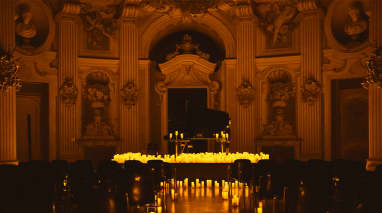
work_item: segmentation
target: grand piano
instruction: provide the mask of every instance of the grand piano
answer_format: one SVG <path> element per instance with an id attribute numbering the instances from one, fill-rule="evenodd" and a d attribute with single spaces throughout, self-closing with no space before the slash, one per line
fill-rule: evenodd
<path id="1" fill-rule="evenodd" d="M 229 126 L 230 118 L 228 113 L 221 111 L 211 109 L 201 108 L 195 108 L 188 111 L 185 116 L 186 119 L 184 128 L 179 130 L 184 134 L 184 140 L 190 141 L 185 148 L 185 152 L 193 153 L 206 152 L 216 152 L 221 151 L 220 144 L 216 142 L 215 134 L 220 133 L 222 130 L 226 133 L 230 134 L 230 130 Z M 175 151 L 175 147 L 173 142 L 169 141 L 169 153 L 173 154 Z M 169 140 L 169 136 L 167 134 L 166 139 Z M 170 129 L 170 133 L 176 130 L 172 130 Z"/>

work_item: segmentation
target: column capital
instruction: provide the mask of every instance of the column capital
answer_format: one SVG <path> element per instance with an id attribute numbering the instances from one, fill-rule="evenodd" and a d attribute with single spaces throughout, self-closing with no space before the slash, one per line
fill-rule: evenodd
<path id="1" fill-rule="evenodd" d="M 299 0 L 297 4 L 298 11 L 304 14 L 309 14 L 319 12 L 321 11 L 321 9 L 319 5 L 319 0 Z"/>
<path id="2" fill-rule="evenodd" d="M 81 9 L 81 5 L 80 3 L 70 2 L 66 2 L 68 3 L 64 3 L 63 7 L 59 14 L 59 15 L 64 16 L 75 16 L 80 14 Z"/>
<path id="3" fill-rule="evenodd" d="M 235 2 L 236 4 L 234 10 L 235 8 L 235 13 L 238 18 L 247 20 L 249 19 L 253 19 L 255 18 L 251 4 L 246 0 L 236 0 Z"/>
<path id="4" fill-rule="evenodd" d="M 123 5 L 123 6 L 121 17 L 123 21 L 125 19 L 130 20 L 134 20 L 139 14 L 140 7 L 140 3 L 143 1 L 141 0 L 126 0 Z"/>

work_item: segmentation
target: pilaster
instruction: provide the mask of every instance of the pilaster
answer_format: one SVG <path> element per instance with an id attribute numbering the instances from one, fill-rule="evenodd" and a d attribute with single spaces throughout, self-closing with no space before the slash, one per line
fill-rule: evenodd
<path id="1" fill-rule="evenodd" d="M 120 43 L 122 48 L 120 48 L 120 83 L 121 89 L 127 82 L 133 82 L 136 86 L 138 90 L 138 102 L 132 106 L 121 105 L 121 124 L 120 128 L 121 136 L 121 152 L 141 152 L 146 148 L 145 144 L 146 142 L 143 136 L 144 131 L 150 131 L 142 128 L 141 124 L 142 122 L 141 117 L 142 113 L 145 113 L 145 108 L 142 107 L 144 100 L 142 100 L 142 89 L 145 85 L 140 80 L 139 63 L 138 59 L 139 55 L 139 43 L 138 30 L 136 24 L 136 17 L 138 12 L 137 7 L 134 3 L 136 1 L 128 1 L 123 8 L 121 20 L 120 35 Z"/>
<path id="2" fill-rule="evenodd" d="M 17 164 L 16 135 L 16 88 L 10 87 L 7 91 L 3 93 L 0 90 L 0 164 Z M 4 49 L 4 51 L 9 52 L 13 51 L 15 47 L 15 24 L 14 20 L 15 12 L 15 0 L 1 0 L 0 3 L 0 47 Z"/>
<path id="3" fill-rule="evenodd" d="M 232 119 L 232 142 L 231 147 L 232 151 L 246 151 L 255 152 L 255 138 L 257 129 L 255 115 L 256 117 L 255 106 L 253 103 L 245 106 L 239 104 L 237 93 L 237 88 L 245 81 L 247 81 L 254 86 L 255 74 L 255 21 L 251 6 L 246 1 L 238 2 L 236 9 L 236 14 L 238 17 L 236 31 L 237 59 L 236 70 L 230 74 L 233 77 L 226 80 L 232 81 L 235 93 L 234 95 L 235 100 L 229 103 L 231 104 L 236 103 L 235 108 L 233 111 L 234 115 L 231 115 Z"/>
<path id="4" fill-rule="evenodd" d="M 302 13 L 303 17 L 300 23 L 301 30 L 301 76 L 299 85 L 303 85 L 308 80 L 313 80 L 321 84 L 322 78 L 321 66 L 322 58 L 321 54 L 322 34 L 321 19 L 322 15 L 321 11 L 318 7 L 316 0 L 301 0 L 298 4 L 298 10 Z M 322 151 L 323 147 L 322 140 L 322 98 L 321 95 L 313 102 L 307 103 L 301 100 L 298 100 L 298 113 L 297 117 L 298 121 L 297 123 L 298 127 L 298 137 L 302 139 L 301 149 L 302 159 L 322 158 Z"/>
<path id="5" fill-rule="evenodd" d="M 367 164 L 367 170 L 373 171 L 376 166 L 382 164 L 382 88 L 374 84 L 369 86 L 369 151 L 369 158 Z M 382 1 L 378 0 L 372 0 L 371 3 L 372 12 L 370 22 L 370 39 L 372 43 L 376 45 L 375 47 L 379 50 L 379 57 L 377 57 L 377 60 L 381 58 L 382 38 L 382 15 L 380 11 L 382 11 Z M 381 63 L 377 63 L 376 70 L 382 70 Z"/>
<path id="6" fill-rule="evenodd" d="M 73 3 L 65 3 L 62 10 L 57 17 L 58 29 L 58 75 L 57 77 L 59 90 L 64 87 L 67 79 L 72 79 L 75 87 L 78 87 L 78 52 L 79 48 L 78 44 L 79 32 L 79 28 L 77 23 L 78 15 L 80 11 L 80 5 Z M 63 159 L 74 160 L 80 158 L 80 148 L 75 139 L 80 137 L 80 129 L 77 125 L 77 120 L 79 111 L 79 107 L 77 106 L 78 98 L 76 98 L 72 104 L 68 104 L 58 93 L 57 101 L 58 111 L 57 117 L 58 133 L 58 151 L 59 155 L 58 158 Z"/>

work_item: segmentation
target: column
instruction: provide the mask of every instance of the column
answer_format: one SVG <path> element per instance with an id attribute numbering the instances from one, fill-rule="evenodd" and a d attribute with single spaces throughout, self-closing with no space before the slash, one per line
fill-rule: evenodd
<path id="1" fill-rule="evenodd" d="M 322 34 L 321 19 L 322 15 L 321 11 L 318 7 L 316 0 L 301 0 L 298 4 L 298 9 L 304 15 L 300 23 L 301 39 L 301 72 L 300 85 L 302 86 L 307 79 L 311 78 L 322 84 L 321 61 Z M 305 103 L 301 100 L 298 100 L 298 136 L 302 139 L 301 150 L 301 156 L 302 160 L 315 159 L 319 159 L 323 157 L 322 148 L 322 98 L 320 97 L 312 103 Z M 299 89 L 297 92 L 301 92 Z"/>
<path id="2" fill-rule="evenodd" d="M 138 51 L 139 45 L 138 30 L 135 21 L 137 13 L 137 9 L 138 5 L 135 5 L 135 0 L 128 0 L 124 6 L 121 19 L 120 36 L 120 83 L 121 89 L 127 82 L 133 82 L 139 91 L 138 94 L 138 102 L 132 106 L 121 105 L 121 121 L 120 125 L 121 141 L 121 152 L 141 152 L 145 150 L 144 143 L 147 141 L 144 141 L 142 133 L 150 130 L 143 130 L 140 126 L 140 115 L 144 110 L 141 108 L 142 94 L 141 90 L 143 86 L 140 81 L 139 70 Z"/>
<path id="3" fill-rule="evenodd" d="M 73 79 L 74 85 L 78 88 L 79 83 L 78 76 L 78 52 L 79 48 L 78 43 L 79 36 L 78 15 L 80 11 L 80 5 L 73 3 L 65 3 L 61 12 L 57 17 L 58 29 L 58 77 L 58 90 L 66 83 L 65 79 Z M 67 104 L 59 94 L 57 98 L 58 110 L 57 118 L 58 134 L 58 150 L 59 152 L 58 159 L 72 160 L 81 159 L 80 147 L 76 141 L 80 136 L 80 128 L 77 124 L 77 120 L 79 115 L 78 96 L 74 104 Z"/>
<path id="4" fill-rule="evenodd" d="M 0 92 L 0 164 L 17 164 L 16 135 L 16 88 L 10 88 L 4 93 Z M 0 3 L 0 47 L 4 49 L 4 51 L 8 52 L 12 51 L 15 47 L 15 24 L 14 20 L 15 12 L 15 0 L 1 0 Z"/>
<path id="5" fill-rule="evenodd" d="M 372 171 L 375 169 L 376 165 L 382 164 L 382 88 L 375 85 L 370 85 L 369 88 L 369 158 L 367 162 L 367 170 Z M 372 0 L 371 5 L 372 13 L 370 21 L 370 40 L 376 45 L 377 51 L 377 58 L 376 60 L 380 63 L 377 63 L 377 69 L 380 73 L 382 69 L 381 65 L 382 59 L 382 12 L 382 1 L 378 0 Z"/>
<path id="6" fill-rule="evenodd" d="M 234 100 L 235 101 L 230 103 L 236 103 L 236 108 L 234 114 L 232 117 L 232 139 L 231 150 L 243 152 L 244 151 L 255 152 L 255 140 L 257 129 L 255 115 L 255 104 L 253 103 L 246 107 L 239 105 L 236 89 L 242 84 L 243 80 L 248 80 L 253 86 L 255 83 L 255 68 L 254 64 L 255 56 L 255 26 L 254 17 L 251 6 L 245 1 L 242 2 L 238 2 L 238 6 L 236 8 L 236 14 L 239 18 L 236 28 L 237 54 L 236 72 L 230 74 L 233 79 L 226 79 L 233 82 Z"/>

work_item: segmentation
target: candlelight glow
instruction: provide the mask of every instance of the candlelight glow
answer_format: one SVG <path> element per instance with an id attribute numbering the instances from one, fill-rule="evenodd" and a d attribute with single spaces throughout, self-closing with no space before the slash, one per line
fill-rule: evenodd
<path id="1" fill-rule="evenodd" d="M 265 154 L 261 152 L 258 154 L 254 154 L 246 152 L 242 153 L 227 153 L 229 154 L 223 153 L 185 153 L 178 155 L 175 159 L 175 155 L 163 155 L 165 156 L 159 155 L 158 156 L 152 155 L 148 155 L 140 153 L 133 153 L 129 152 L 127 153 L 114 155 L 112 160 L 117 162 L 121 164 L 128 160 L 137 160 L 143 163 L 147 163 L 147 161 L 152 160 L 161 160 L 165 162 L 172 163 L 232 163 L 238 159 L 249 159 L 252 163 L 256 163 L 261 160 L 269 160 L 269 154 Z"/>

